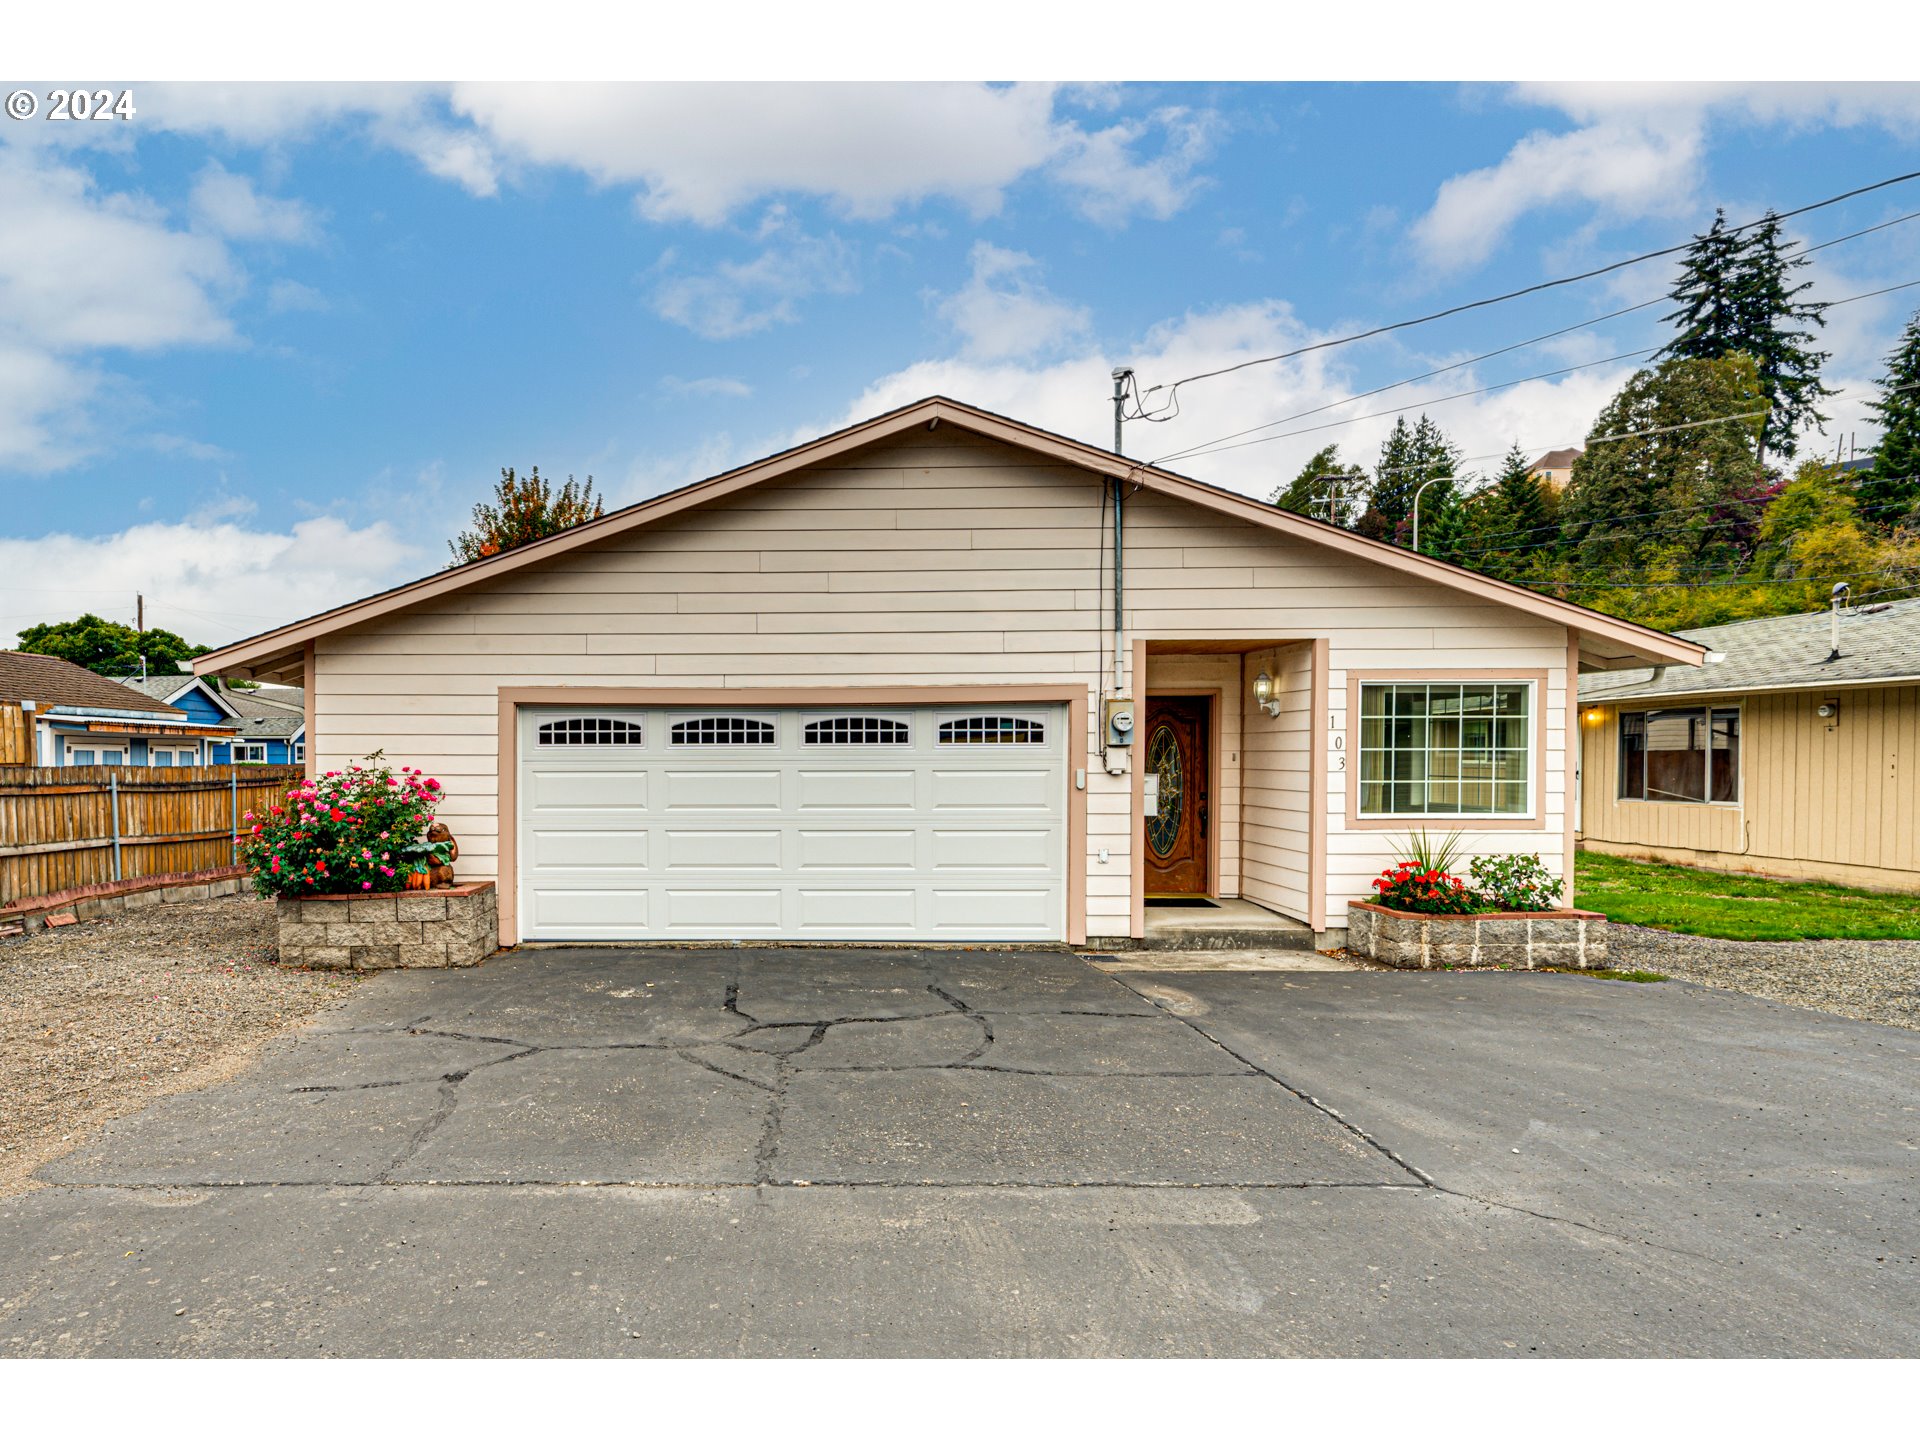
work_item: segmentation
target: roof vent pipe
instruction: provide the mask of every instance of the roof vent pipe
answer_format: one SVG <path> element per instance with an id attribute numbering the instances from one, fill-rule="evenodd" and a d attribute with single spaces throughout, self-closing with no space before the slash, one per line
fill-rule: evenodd
<path id="1" fill-rule="evenodd" d="M 1847 604 L 1850 592 L 1849 584 L 1845 581 L 1834 584 L 1831 594 L 1830 626 L 1831 638 L 1831 649 L 1825 663 L 1831 663 L 1840 658 L 1840 616 L 1843 607 Z"/>

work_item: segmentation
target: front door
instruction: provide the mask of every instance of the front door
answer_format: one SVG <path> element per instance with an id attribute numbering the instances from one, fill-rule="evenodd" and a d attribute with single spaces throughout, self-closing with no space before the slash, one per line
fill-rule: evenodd
<path id="1" fill-rule="evenodd" d="M 1208 783 L 1211 701 L 1209 697 L 1149 696 L 1146 707 L 1143 789 L 1144 793 L 1145 893 L 1147 897 L 1205 895 L 1211 892 Z"/>

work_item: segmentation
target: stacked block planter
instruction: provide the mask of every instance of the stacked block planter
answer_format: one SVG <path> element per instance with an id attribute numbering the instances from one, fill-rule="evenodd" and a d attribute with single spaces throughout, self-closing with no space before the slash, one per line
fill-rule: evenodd
<path id="1" fill-rule="evenodd" d="M 372 895 L 325 895 L 276 900 L 281 962 L 316 968 L 365 970 L 473 966 L 498 949 L 497 892 L 493 881 L 479 881 L 424 891 L 405 891 Z"/>
<path id="2" fill-rule="evenodd" d="M 1394 910 L 1371 902 L 1350 902 L 1348 950 L 1399 968 L 1498 967 L 1524 969 L 1552 966 L 1598 969 L 1607 966 L 1607 920 L 1599 913 L 1568 909 L 1530 912 L 1496 912 L 1462 915 L 1430 915 Z"/>

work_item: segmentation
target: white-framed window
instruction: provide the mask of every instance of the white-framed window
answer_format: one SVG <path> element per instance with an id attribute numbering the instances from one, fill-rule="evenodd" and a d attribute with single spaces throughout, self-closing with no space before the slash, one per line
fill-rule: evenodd
<path id="1" fill-rule="evenodd" d="M 295 764 L 304 764 L 306 746 L 303 741 L 292 742 L 290 748 L 291 762 Z"/>
<path id="2" fill-rule="evenodd" d="M 75 766 L 90 766 L 99 763 L 97 759 L 97 752 L 91 748 L 76 748 L 69 746 L 66 751 L 68 764 Z"/>
<path id="3" fill-rule="evenodd" d="M 733 716 L 702 716 L 673 722 L 670 732 L 670 743 L 675 746 L 770 746 L 776 744 L 776 728 L 772 722 L 749 717 Z"/>
<path id="4" fill-rule="evenodd" d="M 543 748 L 587 746 L 641 746 L 645 740 L 641 721 L 601 716 L 561 718 L 542 722 L 537 729 L 536 744 Z M 304 757 L 304 743 L 297 747 L 300 759 Z"/>
<path id="5" fill-rule="evenodd" d="M 1014 716 L 983 714 L 966 716 L 942 721 L 938 727 L 937 740 L 940 745 L 981 744 L 1038 745 L 1046 744 L 1046 724 L 1041 720 Z"/>
<path id="6" fill-rule="evenodd" d="M 1455 818 L 1533 816 L 1536 763 L 1534 720 L 1537 707 L 1533 681 L 1457 681 L 1364 682 L 1360 687 L 1359 814 L 1365 817 Z"/>
<path id="7" fill-rule="evenodd" d="M 268 757 L 268 746 L 264 743 L 247 743 L 235 742 L 231 748 L 231 764 L 265 764 Z"/>
<path id="8" fill-rule="evenodd" d="M 149 764 L 153 767 L 171 767 L 175 764 L 174 752 L 164 749 L 150 748 L 149 757 Z"/>
<path id="9" fill-rule="evenodd" d="M 1739 708 L 1697 706 L 1622 712 L 1619 716 L 1619 799 L 1676 803 L 1739 804 L 1740 797 L 1741 714 Z"/>
<path id="10" fill-rule="evenodd" d="M 826 717 L 808 721 L 803 729 L 803 744 L 810 746 L 825 746 L 906 745 L 911 743 L 911 727 L 907 721 L 882 716 L 862 715 Z"/>

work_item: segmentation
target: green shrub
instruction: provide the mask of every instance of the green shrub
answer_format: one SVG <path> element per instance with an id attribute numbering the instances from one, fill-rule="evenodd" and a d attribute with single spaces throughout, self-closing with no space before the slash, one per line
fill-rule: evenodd
<path id="1" fill-rule="evenodd" d="M 1540 911 L 1558 908 L 1563 883 L 1549 871 L 1538 855 L 1477 856 L 1471 863 L 1470 870 L 1474 892 L 1485 908 L 1509 911 Z"/>

